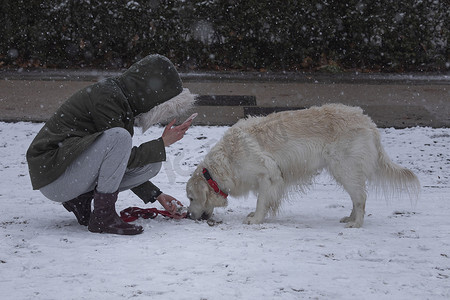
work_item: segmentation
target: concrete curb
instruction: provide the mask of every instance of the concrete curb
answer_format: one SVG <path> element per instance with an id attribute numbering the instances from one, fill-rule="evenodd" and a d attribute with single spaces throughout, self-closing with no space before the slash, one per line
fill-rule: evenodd
<path id="1" fill-rule="evenodd" d="M 180 72 L 181 78 L 185 81 L 214 82 L 212 81 L 229 82 L 284 82 L 333 84 L 343 83 L 372 84 L 410 84 L 421 85 L 425 84 L 442 85 L 448 85 L 450 82 L 450 72 L 444 73 L 409 73 L 397 74 L 348 72 L 332 74 L 323 72 L 249 72 L 231 71 L 229 72 Z M 28 80 L 51 81 L 97 81 L 109 77 L 121 75 L 120 74 L 126 70 L 70 70 L 52 69 L 30 70 L 16 70 L 0 69 L 0 80 Z"/>

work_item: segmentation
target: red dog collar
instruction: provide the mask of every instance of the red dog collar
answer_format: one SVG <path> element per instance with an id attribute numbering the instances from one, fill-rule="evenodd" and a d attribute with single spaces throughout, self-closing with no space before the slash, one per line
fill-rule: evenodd
<path id="1" fill-rule="evenodd" d="M 220 194 L 222 197 L 227 198 L 228 194 L 227 194 L 221 190 L 220 189 L 218 186 L 217 182 L 213 180 L 210 174 L 206 168 L 203 168 L 203 175 L 208 183 L 213 189 L 216 193 Z"/>

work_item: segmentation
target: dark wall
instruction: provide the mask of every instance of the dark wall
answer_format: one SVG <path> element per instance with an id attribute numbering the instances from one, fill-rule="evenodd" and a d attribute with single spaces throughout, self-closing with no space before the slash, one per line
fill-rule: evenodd
<path id="1" fill-rule="evenodd" d="M 210 0 L 160 1 L 127 1 L 69 0 L 63 1 L 1 0 L 0 18 L 2 22 L 0 29 L 0 67 L 123 68 L 149 53 L 157 53 L 169 56 L 181 69 L 204 70 L 299 70 L 322 69 L 329 71 L 340 71 L 344 69 L 356 69 L 382 71 L 435 70 L 448 70 L 450 62 L 449 42 L 450 38 L 450 0 L 390 0 L 266 1 L 255 0 L 239 1 Z"/>

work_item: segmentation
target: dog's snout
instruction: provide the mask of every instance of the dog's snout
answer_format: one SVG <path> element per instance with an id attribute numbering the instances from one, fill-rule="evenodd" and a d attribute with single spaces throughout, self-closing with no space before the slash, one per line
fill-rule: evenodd
<path id="1" fill-rule="evenodd" d="M 210 215 L 206 213 L 203 213 L 201 217 L 202 220 L 208 220 L 210 217 Z"/>

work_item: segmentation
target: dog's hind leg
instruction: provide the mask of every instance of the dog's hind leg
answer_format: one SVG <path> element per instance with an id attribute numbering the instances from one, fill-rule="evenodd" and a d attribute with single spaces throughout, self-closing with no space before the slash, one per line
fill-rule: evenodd
<path id="1" fill-rule="evenodd" d="M 337 182 L 342 185 L 346 192 L 350 195 L 353 205 L 352 211 L 350 216 L 341 219 L 341 222 L 346 223 L 346 227 L 351 228 L 358 228 L 362 226 L 364 221 L 365 207 L 367 195 L 366 183 L 376 163 L 376 148 L 371 137 L 371 131 L 366 129 L 352 130 L 346 136 L 342 136 L 337 143 L 330 148 L 333 150 L 327 157 L 327 163 L 328 169 Z"/>
<path id="2" fill-rule="evenodd" d="M 349 194 L 353 203 L 353 207 L 350 216 L 342 218 L 340 221 L 342 223 L 346 223 L 346 228 L 359 228 L 363 225 L 365 210 L 366 197 L 367 197 L 363 187 L 363 189 L 352 187 L 348 190 L 344 185 L 344 188 Z"/>
<path id="3" fill-rule="evenodd" d="M 344 163 L 346 169 L 342 169 L 342 163 L 340 168 L 336 169 L 336 168 L 330 170 L 330 172 L 338 183 L 342 185 L 346 192 L 350 195 L 353 205 L 353 207 L 350 216 L 342 218 L 340 221 L 342 223 L 346 223 L 346 228 L 358 228 L 363 225 L 365 210 L 365 205 L 367 196 L 366 187 L 366 182 L 364 174 L 358 164 L 349 165 Z"/>

